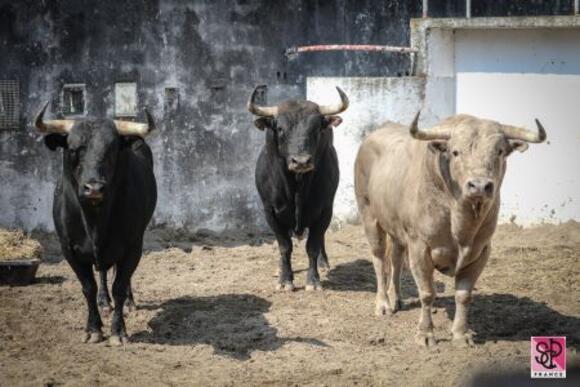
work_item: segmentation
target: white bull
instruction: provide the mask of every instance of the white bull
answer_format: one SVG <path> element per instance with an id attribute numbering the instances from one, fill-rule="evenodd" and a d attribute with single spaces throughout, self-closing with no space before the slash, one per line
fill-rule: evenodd
<path id="1" fill-rule="evenodd" d="M 452 327 L 454 343 L 473 345 L 472 337 L 467 328 L 467 314 L 473 288 L 490 255 L 490 241 L 496 227 L 500 203 L 500 189 L 506 169 L 507 157 L 515 150 L 526 151 L 529 142 L 538 143 L 545 141 L 546 133 L 537 119 L 538 133 L 466 115 L 460 115 L 449 118 L 430 130 L 422 131 L 417 128 L 418 114 L 409 128 L 391 122 L 369 135 L 359 149 L 355 165 L 355 192 L 359 210 L 373 255 L 373 262 L 377 280 L 376 314 L 390 314 L 400 309 L 400 274 L 403 258 L 408 255 L 410 268 L 418 288 L 422 310 L 416 340 L 421 346 L 435 345 L 431 310 L 435 295 L 433 284 L 434 269 L 455 278 L 455 292 L 456 311 Z"/>

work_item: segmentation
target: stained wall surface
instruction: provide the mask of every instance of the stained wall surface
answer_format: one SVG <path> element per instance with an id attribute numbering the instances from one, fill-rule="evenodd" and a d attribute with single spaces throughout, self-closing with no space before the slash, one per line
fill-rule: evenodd
<path id="1" fill-rule="evenodd" d="M 50 101 L 49 117 L 62 119 L 65 108 L 62 93 L 64 85 L 84 84 L 86 115 L 113 118 L 119 109 L 137 111 L 137 120 L 142 119 L 142 109 L 147 106 L 158 121 L 158 133 L 149 140 L 154 152 L 159 198 L 153 224 L 174 228 L 246 231 L 266 229 L 253 181 L 254 166 L 264 135 L 253 128 L 251 115 L 245 111 L 245 102 L 253 87 L 260 84 L 268 85 L 264 102 L 273 104 L 290 97 L 305 98 L 308 79 L 324 77 L 357 78 L 401 78 L 401 82 L 391 81 L 396 89 L 404 86 L 412 64 L 408 55 L 361 52 L 332 52 L 303 54 L 290 59 L 283 54 L 287 48 L 301 45 L 336 43 L 408 46 L 410 41 L 410 19 L 421 15 L 421 1 L 323 0 L 214 0 L 181 1 L 177 0 L 135 2 L 102 0 L 30 0 L 16 1 L 0 0 L 0 81 L 18 81 L 18 116 L 15 124 L 0 131 L 0 226 L 52 230 L 52 191 L 60 171 L 60 154 L 48 151 L 31 126 L 31 119 L 44 101 Z M 570 13 L 572 1 L 556 1 L 541 9 L 515 1 L 501 3 L 506 6 L 490 6 L 482 1 L 474 3 L 479 13 L 525 12 L 554 14 Z M 431 16 L 457 16 L 462 13 L 461 2 L 430 1 Z M 136 106 L 115 100 L 116 83 L 136 83 Z M 364 98 L 364 91 L 352 88 L 358 83 L 366 88 L 367 82 L 346 80 L 352 94 Z M 361 123 L 364 129 L 382 118 L 381 114 Z M 131 86 L 120 88 L 131 94 Z M 3 96 L 3 108 L 8 98 Z"/>

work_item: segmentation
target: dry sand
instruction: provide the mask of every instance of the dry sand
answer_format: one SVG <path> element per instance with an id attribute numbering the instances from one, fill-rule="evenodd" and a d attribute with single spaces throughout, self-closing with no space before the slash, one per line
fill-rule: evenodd
<path id="1" fill-rule="evenodd" d="M 416 288 L 409 274 L 403 276 L 404 309 L 393 317 L 374 317 L 375 281 L 367 244 L 360 226 L 350 226 L 327 235 L 327 247 L 332 268 L 323 278 L 324 292 L 306 292 L 303 288 L 307 264 L 303 242 L 296 243 L 294 261 L 298 290 L 292 293 L 274 291 L 278 255 L 276 245 L 267 238 L 245 240 L 190 237 L 160 232 L 149 233 L 146 252 L 134 277 L 133 286 L 138 309 L 127 317 L 127 327 L 132 343 L 122 348 L 111 348 L 104 344 L 81 344 L 87 311 L 79 284 L 65 261 L 58 261 L 59 254 L 53 236 L 43 237 L 50 263 L 41 265 L 37 282 L 29 287 L 0 287 L 0 385 L 311 385 L 451 385 L 464 383 L 479 371 L 521 371 L 525 382 L 529 371 L 529 340 L 532 335 L 567 335 L 569 364 L 578 362 L 577 350 L 580 345 L 580 223 L 570 222 L 559 226 L 546 225 L 525 230 L 514 225 L 500 227 L 495 237 L 492 257 L 479 282 L 470 316 L 473 330 L 478 333 L 476 348 L 458 349 L 451 344 L 449 330 L 454 309 L 452 280 L 440 275 L 436 276 L 438 296 L 435 306 L 434 322 L 439 343 L 434 349 L 420 349 L 413 342 L 419 311 Z M 110 330 L 110 318 L 105 318 L 105 334 Z"/>

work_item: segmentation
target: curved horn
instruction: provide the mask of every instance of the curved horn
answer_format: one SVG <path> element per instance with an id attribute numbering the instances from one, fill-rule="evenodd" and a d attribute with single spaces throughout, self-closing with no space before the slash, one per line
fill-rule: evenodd
<path id="1" fill-rule="evenodd" d="M 258 85 L 253 91 L 247 103 L 247 107 L 248 111 L 257 116 L 272 117 L 276 116 L 278 113 L 278 107 L 274 106 L 263 106 L 261 107 L 256 105 L 254 101 L 257 94 L 258 88 L 264 88 L 266 85 Z"/>
<path id="2" fill-rule="evenodd" d="M 319 110 L 320 114 L 325 115 L 331 115 L 338 114 L 344 111 L 348 108 L 349 104 L 349 100 L 346 94 L 337 86 L 336 88 L 341 98 L 341 102 L 337 104 L 329 105 L 319 105 Z"/>
<path id="3" fill-rule="evenodd" d="M 522 128 L 511 126 L 506 125 L 502 125 L 503 132 L 507 138 L 521 140 L 532 143 L 539 143 L 544 142 L 547 137 L 546 132 L 544 128 L 538 119 L 535 119 L 535 122 L 538 129 L 537 133 L 532 132 Z"/>
<path id="4" fill-rule="evenodd" d="M 132 122 L 130 121 L 114 120 L 118 133 L 123 136 L 138 136 L 144 138 L 152 131 L 155 129 L 155 125 L 154 120 L 152 116 L 146 108 L 145 112 L 147 123 Z"/>
<path id="5" fill-rule="evenodd" d="M 414 139 L 426 141 L 435 140 L 448 140 L 450 137 L 450 128 L 446 125 L 439 125 L 427 130 L 420 130 L 418 127 L 418 122 L 420 114 L 420 110 L 416 115 L 413 121 L 410 126 L 409 130 L 411 135 Z"/>
<path id="6" fill-rule="evenodd" d="M 44 120 L 43 118 L 46 110 L 50 102 L 47 101 L 37 115 L 35 119 L 35 126 L 41 133 L 46 134 L 52 133 L 61 134 L 68 134 L 71 130 L 74 125 L 75 121 L 73 120 Z"/>

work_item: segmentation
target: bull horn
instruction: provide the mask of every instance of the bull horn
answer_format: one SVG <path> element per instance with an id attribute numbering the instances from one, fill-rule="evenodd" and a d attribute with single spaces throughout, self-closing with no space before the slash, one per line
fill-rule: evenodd
<path id="1" fill-rule="evenodd" d="M 274 106 L 257 106 L 254 101 L 257 94 L 258 89 L 266 87 L 265 85 L 260 85 L 255 88 L 252 93 L 247 103 L 247 107 L 248 111 L 255 115 L 260 116 L 269 117 L 273 117 L 277 116 L 278 112 L 278 107 Z"/>
<path id="2" fill-rule="evenodd" d="M 128 121 L 114 120 L 118 133 L 123 136 L 138 136 L 144 139 L 149 133 L 155 129 L 155 125 L 154 120 L 152 116 L 146 108 L 145 112 L 147 123 L 143 123 Z"/>
<path id="3" fill-rule="evenodd" d="M 336 88 L 341 98 L 341 102 L 336 104 L 328 105 L 319 105 L 319 110 L 320 114 L 325 115 L 331 115 L 338 114 L 344 111 L 348 108 L 349 104 L 349 100 L 346 94 L 337 86 Z"/>
<path id="4" fill-rule="evenodd" d="M 436 140 L 449 140 L 450 136 L 450 132 L 449 127 L 445 126 L 436 126 L 430 129 L 426 130 L 420 130 L 418 127 L 418 122 L 420 114 L 420 110 L 415 116 L 410 126 L 410 133 L 413 138 L 419 140 L 427 141 Z"/>
<path id="5" fill-rule="evenodd" d="M 535 119 L 535 122 L 538 129 L 538 133 L 535 133 L 525 129 L 517 127 L 505 125 L 502 126 L 502 130 L 506 137 L 510 139 L 521 140 L 531 143 L 539 143 L 544 142 L 547 137 L 546 132 L 543 126 L 538 119 Z"/>
<path id="6" fill-rule="evenodd" d="M 46 102 L 35 118 L 35 126 L 41 133 L 46 134 L 52 133 L 59 134 L 68 134 L 71 130 L 75 123 L 75 120 L 44 120 L 43 118 L 46 110 L 50 102 Z"/>

